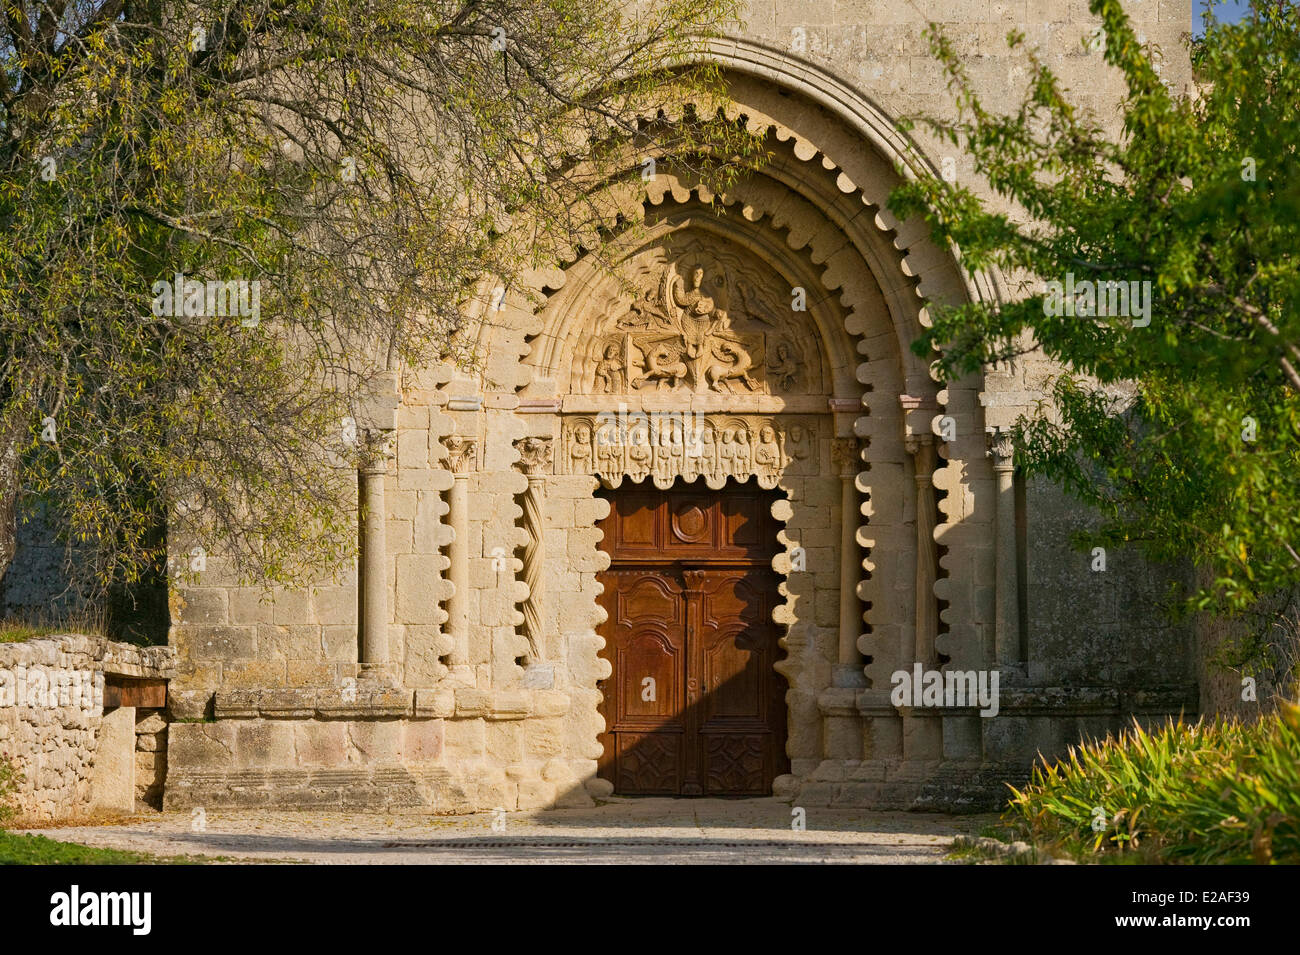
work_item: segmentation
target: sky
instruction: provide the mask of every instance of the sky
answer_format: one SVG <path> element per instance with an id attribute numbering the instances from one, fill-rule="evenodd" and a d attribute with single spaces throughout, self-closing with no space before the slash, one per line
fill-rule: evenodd
<path id="1" fill-rule="evenodd" d="M 1234 23 L 1239 21 L 1249 8 L 1246 0 L 1225 0 L 1225 2 L 1216 4 L 1214 9 L 1216 19 L 1222 22 Z M 1194 34 L 1199 35 L 1203 33 L 1202 24 L 1202 15 L 1206 5 L 1205 0 L 1193 0 L 1192 27 Z"/>

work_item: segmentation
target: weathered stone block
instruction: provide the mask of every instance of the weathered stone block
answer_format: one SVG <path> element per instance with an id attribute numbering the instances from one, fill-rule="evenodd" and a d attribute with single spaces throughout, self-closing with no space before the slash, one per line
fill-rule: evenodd
<path id="1" fill-rule="evenodd" d="M 236 765 L 242 768 L 272 768 L 294 765 L 294 725 L 291 721 L 268 720 L 236 722 L 234 733 L 234 757 Z"/>
<path id="2" fill-rule="evenodd" d="M 444 722 L 440 720 L 411 721 L 405 725 L 402 752 L 403 760 L 407 763 L 436 762 L 442 758 L 444 745 Z"/>
<path id="3" fill-rule="evenodd" d="M 456 695 L 454 690 L 450 688 L 436 688 L 415 690 L 415 714 L 422 717 L 439 718 L 449 718 L 455 714 L 456 700 Z"/>
<path id="4" fill-rule="evenodd" d="M 197 723 L 173 722 L 169 728 L 169 757 L 175 765 L 185 767 L 190 770 L 234 768 L 235 723 Z"/>
<path id="5" fill-rule="evenodd" d="M 538 779 L 525 779 L 518 782 L 518 809 L 525 810 L 547 808 L 553 806 L 556 800 L 556 788 L 554 784 Z"/>
<path id="6" fill-rule="evenodd" d="M 521 762 L 525 754 L 526 724 L 522 721 L 517 722 L 487 722 L 486 727 L 486 756 L 494 765 L 509 765 Z"/>
<path id="7" fill-rule="evenodd" d="M 322 768 L 331 769 L 346 765 L 351 752 L 347 724 L 340 721 L 304 721 L 293 723 L 294 746 L 297 757 L 296 765 L 306 768 Z"/>
<path id="8" fill-rule="evenodd" d="M 135 709 L 130 707 L 121 707 L 104 713 L 97 736 L 95 751 L 95 762 L 91 777 L 91 807 L 129 812 L 134 811 L 136 760 Z"/>
<path id="9" fill-rule="evenodd" d="M 456 719 L 447 721 L 444 725 L 444 750 L 448 764 L 481 760 L 486 755 L 486 723 L 481 719 Z"/>
<path id="10" fill-rule="evenodd" d="M 233 661 L 252 660 L 255 656 L 256 629 L 250 626 L 196 627 L 177 627 L 173 635 L 182 653 L 196 660 Z"/>
<path id="11" fill-rule="evenodd" d="M 225 624 L 229 621 L 228 608 L 228 591 L 223 588 L 199 588 L 187 588 L 182 592 L 183 611 L 180 619 L 186 624 L 195 625 L 216 625 Z"/>

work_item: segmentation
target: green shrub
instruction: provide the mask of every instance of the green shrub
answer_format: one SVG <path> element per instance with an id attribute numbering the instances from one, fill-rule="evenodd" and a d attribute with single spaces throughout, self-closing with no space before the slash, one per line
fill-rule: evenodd
<path id="1" fill-rule="evenodd" d="M 1277 712 L 1253 723 L 1223 722 L 1186 724 L 1173 721 L 1153 732 L 1136 725 L 1121 735 L 1071 748 L 1065 760 L 1036 768 L 1031 783 L 1022 791 L 1012 788 L 1013 798 L 1004 819 L 1018 832 L 1036 844 L 1095 861 L 1140 861 L 1183 863 L 1300 863 L 1300 707 L 1282 702 Z"/>
<path id="2" fill-rule="evenodd" d="M 16 810 L 12 797 L 17 790 L 18 783 L 23 779 L 22 775 L 5 754 L 0 754 L 0 827 L 13 816 Z"/>

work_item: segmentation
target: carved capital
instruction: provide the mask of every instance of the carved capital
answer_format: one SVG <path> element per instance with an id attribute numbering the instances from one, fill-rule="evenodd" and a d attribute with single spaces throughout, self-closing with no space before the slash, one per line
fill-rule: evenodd
<path id="1" fill-rule="evenodd" d="M 386 471 L 390 460 L 396 455 L 396 431 L 387 429 L 364 429 L 361 434 L 360 448 L 362 469 L 366 471 Z"/>
<path id="2" fill-rule="evenodd" d="M 476 460 L 477 441 L 466 437 L 453 435 L 445 438 L 445 445 L 448 451 L 448 467 L 453 473 L 462 474 L 473 471 Z"/>
<path id="3" fill-rule="evenodd" d="M 552 461 L 552 438 L 527 437 L 513 443 L 520 454 L 520 465 L 526 474 L 533 475 L 538 475 L 546 473 L 550 470 Z"/>
<path id="4" fill-rule="evenodd" d="M 1014 445 L 1011 432 L 1001 427 L 986 428 L 986 437 L 988 445 L 987 456 L 992 459 L 994 469 L 998 471 L 1009 471 L 1014 469 Z"/>
<path id="5" fill-rule="evenodd" d="M 923 452 L 927 449 L 932 449 L 934 444 L 934 435 L 929 433 L 909 433 L 904 436 L 904 445 L 907 452 L 912 455 L 916 455 Z"/>
<path id="6" fill-rule="evenodd" d="M 850 477 L 862 470 L 863 464 L 861 457 L 862 443 L 855 437 L 833 438 L 832 445 L 832 460 L 834 468 L 843 477 Z"/>
<path id="7" fill-rule="evenodd" d="M 916 480 L 921 481 L 928 481 L 936 463 L 937 455 L 935 444 L 935 435 L 928 433 L 910 433 L 905 435 L 904 442 L 905 450 L 914 457 Z"/>

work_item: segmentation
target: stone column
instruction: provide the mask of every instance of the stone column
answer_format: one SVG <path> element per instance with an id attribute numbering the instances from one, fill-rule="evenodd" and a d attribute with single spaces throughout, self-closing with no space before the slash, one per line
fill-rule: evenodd
<path id="1" fill-rule="evenodd" d="M 363 674 L 380 675 L 389 661 L 388 630 L 388 579 L 387 570 L 385 481 L 388 471 L 388 463 L 393 454 L 394 431 L 375 429 L 364 432 L 365 447 L 361 471 L 361 503 L 364 515 L 361 530 L 361 559 L 359 571 L 362 601 L 360 662 Z"/>
<path id="2" fill-rule="evenodd" d="M 469 523 L 468 484 L 476 460 L 476 441 L 460 436 L 451 436 L 446 439 L 449 467 L 454 477 L 449 496 L 449 521 L 454 534 L 448 548 L 450 581 L 453 585 L 453 595 L 447 600 L 448 622 L 448 633 L 452 641 L 450 662 L 455 665 L 469 663 L 469 598 L 470 582 L 468 549 Z"/>
<path id="3" fill-rule="evenodd" d="M 933 477 L 937 456 L 933 435 L 928 433 L 908 434 L 905 438 L 905 449 L 913 456 L 916 505 L 915 621 L 915 660 L 927 668 L 937 665 L 936 641 L 938 628 L 938 619 L 934 588 L 938 573 L 937 545 L 934 539 L 935 521 L 935 501 Z"/>
<path id="4" fill-rule="evenodd" d="M 527 476 L 528 484 L 524 500 L 524 513 L 528 539 L 524 552 L 523 572 L 530 593 L 523 605 L 524 633 L 530 647 L 529 664 L 543 660 L 542 646 L 544 639 L 543 625 L 545 548 L 544 543 L 544 482 L 552 461 L 552 442 L 550 438 L 529 437 L 514 443 L 521 456 L 521 466 Z"/>
<path id="5" fill-rule="evenodd" d="M 839 624 L 838 663 L 834 670 L 834 685 L 840 687 L 866 687 L 863 658 L 856 645 L 862 630 L 862 613 L 857 588 L 862 576 L 861 556 L 856 534 L 861 520 L 855 481 L 862 466 L 859 440 L 854 437 L 834 438 L 832 446 L 833 461 L 841 479 L 841 510 Z"/>
<path id="6" fill-rule="evenodd" d="M 1020 663 L 1019 607 L 1014 477 L 1014 448 L 1010 431 L 1000 427 L 986 429 L 989 451 L 996 479 L 995 578 L 996 605 L 995 650 L 996 664 L 1001 667 Z"/>

